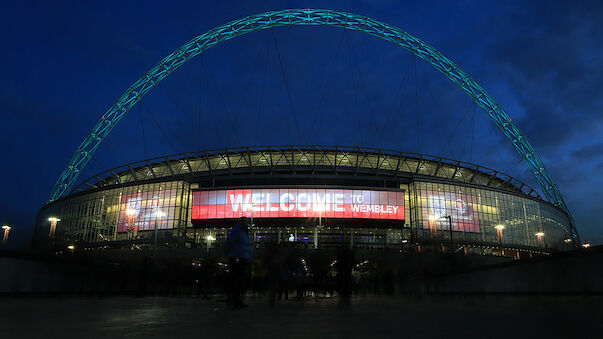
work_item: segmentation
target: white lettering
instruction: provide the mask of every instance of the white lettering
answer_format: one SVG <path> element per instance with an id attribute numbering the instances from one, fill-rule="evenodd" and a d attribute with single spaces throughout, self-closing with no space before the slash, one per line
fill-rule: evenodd
<path id="1" fill-rule="evenodd" d="M 294 208 L 294 204 L 287 204 L 286 201 L 290 201 L 294 198 L 293 194 L 289 193 L 285 193 L 280 196 L 280 206 L 281 210 L 286 211 L 290 211 Z"/>
<path id="2" fill-rule="evenodd" d="M 279 207 L 276 205 L 274 206 L 271 204 L 270 193 L 266 193 L 266 203 L 267 205 L 266 210 L 269 211 L 279 211 Z"/>
<path id="3" fill-rule="evenodd" d="M 362 195 L 352 195 L 352 201 L 356 203 L 361 203 L 363 202 L 363 198 Z"/>
<path id="4" fill-rule="evenodd" d="M 252 197 L 253 211 L 263 211 L 262 202 L 263 194 L 259 193 L 252 193 Z"/>
<path id="5" fill-rule="evenodd" d="M 305 193 L 299 193 L 297 197 L 297 209 L 300 211 L 307 211 L 308 209 L 308 195 Z M 302 197 L 304 201 L 303 204 L 302 206 Z"/>
<path id="6" fill-rule="evenodd" d="M 333 210 L 337 212 L 344 212 L 345 210 L 345 208 L 343 204 L 344 202 L 344 195 L 342 194 L 334 194 L 334 201 Z"/>
<path id="7" fill-rule="evenodd" d="M 313 204 L 312 209 L 315 211 L 330 211 L 330 205 L 327 197 L 330 195 L 325 195 L 321 197 L 319 193 L 314 193 L 313 196 Z"/>
<path id="8" fill-rule="evenodd" d="M 244 211 L 248 210 L 247 206 L 248 207 L 251 196 L 250 194 L 245 195 L 243 199 L 243 194 L 239 194 L 235 195 L 231 194 L 230 197 L 233 212 L 237 212 L 240 206 L 242 211 Z"/>

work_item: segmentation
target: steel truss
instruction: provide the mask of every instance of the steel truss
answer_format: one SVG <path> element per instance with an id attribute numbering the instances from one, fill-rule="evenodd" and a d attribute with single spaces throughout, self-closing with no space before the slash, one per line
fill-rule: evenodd
<path id="1" fill-rule="evenodd" d="M 483 186 L 529 196 L 541 200 L 537 192 L 529 186 L 517 179 L 500 172 L 473 164 L 455 160 L 423 154 L 386 150 L 373 148 L 334 146 L 292 146 L 261 146 L 210 150 L 171 155 L 132 163 L 108 170 L 83 181 L 74 188 L 72 193 L 100 189 L 107 189 L 120 185 L 134 185 L 157 180 L 176 180 L 180 178 L 193 178 L 206 176 L 278 173 L 327 173 L 361 175 L 376 175 L 433 180 L 438 179 L 448 182 L 457 182 L 475 186 Z"/>
<path id="2" fill-rule="evenodd" d="M 133 84 L 101 117 L 90 133 L 78 147 L 75 153 L 58 179 L 49 198 L 49 202 L 56 200 L 69 192 L 84 167 L 92 157 L 98 147 L 123 116 L 127 112 L 154 86 L 187 61 L 213 46 L 230 39 L 255 31 L 276 27 L 294 25 L 315 25 L 332 26 L 366 33 L 397 44 L 424 60 L 441 72 L 470 96 L 488 115 L 512 144 L 524 160 L 537 181 L 548 201 L 558 206 L 571 215 L 557 186 L 534 149 L 501 106 L 478 84 L 464 71 L 437 50 L 421 40 L 398 28 L 371 18 L 350 13 L 321 9 L 293 9 L 289 10 L 274 11 L 253 15 L 224 24 L 194 38 L 164 58 L 155 66 Z M 572 237 L 575 244 L 579 243 L 579 238 L 572 219 Z"/>

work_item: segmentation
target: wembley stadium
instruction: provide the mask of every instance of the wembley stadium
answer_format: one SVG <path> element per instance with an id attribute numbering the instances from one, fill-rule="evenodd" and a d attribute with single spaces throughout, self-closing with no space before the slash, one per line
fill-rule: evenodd
<path id="1" fill-rule="evenodd" d="M 144 248 L 157 247 L 220 248 L 230 227 L 242 216 L 252 218 L 253 246 L 262 247 L 272 242 L 283 246 L 313 249 L 332 248 L 348 245 L 355 249 L 381 249 L 387 247 L 406 252 L 450 252 L 521 257 L 567 249 L 570 236 L 570 218 L 562 209 L 542 199 L 534 189 L 511 176 L 473 164 L 426 155 L 375 149 L 348 147 L 297 146 L 277 147 L 268 146 L 206 151 L 174 155 L 130 164 L 106 171 L 80 183 L 71 193 L 44 206 L 38 213 L 34 239 L 35 248 Z"/>
<path id="2" fill-rule="evenodd" d="M 149 248 L 196 248 L 219 249 L 227 231 L 242 215 L 251 218 L 252 243 L 259 248 L 272 244 L 307 249 L 341 248 L 345 245 L 357 249 L 393 248 L 403 252 L 434 252 L 497 255 L 518 258 L 576 248 L 581 244 L 577 229 L 559 189 L 535 150 L 510 116 L 488 92 L 452 61 L 421 39 L 387 23 L 352 13 L 321 9 L 290 9 L 255 14 L 226 23 L 195 37 L 169 54 L 131 85 L 99 119 L 85 139 L 81 142 L 57 181 L 46 204 L 37 215 L 33 246 L 39 249 Z M 155 86 L 185 63 L 222 42 L 253 32 L 283 26 L 325 26 L 365 33 L 400 46 L 412 54 L 416 74 L 416 59 L 422 59 L 458 87 L 472 100 L 474 114 L 478 106 L 513 147 L 535 181 L 538 190 L 511 176 L 483 166 L 430 155 L 357 147 L 311 146 L 266 146 L 191 152 L 151 159 L 114 168 L 80 182 L 80 175 L 101 144 L 124 116 Z M 292 109 L 299 140 L 303 143 L 295 114 Z M 417 117 L 417 146 L 421 142 Z"/>

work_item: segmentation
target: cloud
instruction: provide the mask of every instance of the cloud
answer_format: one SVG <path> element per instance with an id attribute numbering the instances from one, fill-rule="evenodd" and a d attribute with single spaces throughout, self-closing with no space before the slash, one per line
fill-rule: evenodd
<path id="1" fill-rule="evenodd" d="M 500 71 L 498 75 L 509 83 L 515 95 L 528 114 L 518 121 L 520 127 L 538 147 L 546 152 L 554 152 L 566 144 L 574 142 L 582 143 L 587 135 L 599 135 L 602 129 L 603 103 L 599 98 L 600 89 L 603 88 L 603 70 L 597 60 L 603 60 L 603 47 L 600 43 L 600 38 L 603 34 L 603 25 L 599 25 L 602 4 L 592 4 L 586 7 L 584 4 L 546 3 L 521 2 L 506 16 L 499 19 L 505 23 L 503 32 L 496 28 L 495 32 L 499 37 L 486 52 L 487 56 Z"/>
<path id="2" fill-rule="evenodd" d="M 590 160 L 596 157 L 603 155 L 603 142 L 595 144 L 592 145 L 584 146 L 578 149 L 571 153 L 571 157 L 577 160 Z"/>

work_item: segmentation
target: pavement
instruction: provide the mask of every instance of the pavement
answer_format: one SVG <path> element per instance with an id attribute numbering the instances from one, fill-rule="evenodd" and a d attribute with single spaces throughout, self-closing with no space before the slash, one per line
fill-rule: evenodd
<path id="1" fill-rule="evenodd" d="M 241 310 L 228 309 L 223 301 L 191 298 L 133 297 L 62 297 L 0 296 L 0 338 L 270 338 L 277 337 L 310 338 L 403 337 L 416 338 L 573 338 L 577 337 L 600 338 L 603 334 L 603 296 L 432 296 L 420 298 L 392 297 L 355 297 L 349 306 L 341 306 L 336 299 L 307 299 L 302 301 L 286 300 L 277 302 L 273 307 L 263 298 L 247 298 L 248 308 Z"/>

